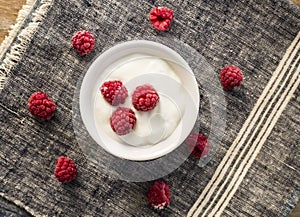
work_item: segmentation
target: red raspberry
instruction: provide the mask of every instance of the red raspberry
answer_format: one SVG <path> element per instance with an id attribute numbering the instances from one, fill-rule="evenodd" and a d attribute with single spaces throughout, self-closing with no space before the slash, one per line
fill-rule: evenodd
<path id="1" fill-rule="evenodd" d="M 139 111 L 148 111 L 154 109 L 157 104 L 159 101 L 159 96 L 155 89 L 150 85 L 149 85 L 145 84 L 147 85 L 138 86 L 133 93 L 132 98 L 132 103 L 136 110 L 137 109 Z"/>
<path id="2" fill-rule="evenodd" d="M 74 35 L 72 38 L 72 45 L 75 50 L 81 55 L 85 55 L 89 53 L 93 50 L 95 44 L 95 40 L 93 35 L 89 32 L 85 30 L 83 30 L 74 34 Z"/>
<path id="3" fill-rule="evenodd" d="M 47 96 L 46 93 L 42 92 L 34 92 L 30 97 L 28 101 L 28 109 L 32 115 L 43 120 L 48 120 L 53 116 L 55 112 L 56 106 L 52 99 Z"/>
<path id="4" fill-rule="evenodd" d="M 161 31 L 167 31 L 169 28 L 174 17 L 174 13 L 173 10 L 166 7 L 155 7 L 157 8 L 152 8 L 152 10 L 150 12 L 149 18 L 153 27 L 158 30 Z"/>
<path id="5" fill-rule="evenodd" d="M 162 181 L 155 181 L 150 187 L 147 193 L 147 199 L 151 206 L 152 206 L 157 209 L 162 209 L 169 205 L 170 204 L 171 196 L 169 186 L 168 184 Z"/>
<path id="6" fill-rule="evenodd" d="M 111 105 L 116 106 L 120 104 L 123 104 L 128 95 L 128 92 L 126 88 L 122 83 L 123 82 L 119 81 L 115 80 L 116 81 L 108 81 L 106 82 L 102 85 L 100 90 L 106 101 L 110 103 Z"/>
<path id="7" fill-rule="evenodd" d="M 228 66 L 221 69 L 220 76 L 221 82 L 224 88 L 224 89 L 228 90 L 232 90 L 235 86 L 239 86 L 242 83 L 243 79 L 243 74 L 239 68 L 235 66 Z"/>
<path id="8" fill-rule="evenodd" d="M 57 159 L 56 164 L 56 166 L 54 174 L 58 181 L 64 183 L 69 182 L 76 178 L 77 174 L 76 166 L 73 160 L 67 157 L 61 156 Z"/>
<path id="9" fill-rule="evenodd" d="M 186 138 L 185 142 L 188 146 L 189 150 L 193 155 L 194 157 L 199 158 L 203 157 L 208 154 L 210 148 L 206 137 L 201 134 L 193 132 Z"/>
<path id="10" fill-rule="evenodd" d="M 122 107 L 118 107 L 113 113 L 110 119 L 110 124 L 114 132 L 120 136 L 128 134 L 134 127 L 136 123 L 136 118 L 134 113 L 131 109 Z"/>

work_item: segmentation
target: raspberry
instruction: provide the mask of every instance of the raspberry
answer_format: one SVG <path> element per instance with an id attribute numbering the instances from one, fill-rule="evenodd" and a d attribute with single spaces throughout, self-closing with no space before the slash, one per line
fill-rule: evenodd
<path id="1" fill-rule="evenodd" d="M 76 178 L 77 175 L 76 166 L 73 160 L 67 157 L 61 156 L 57 159 L 56 164 L 56 166 L 54 174 L 58 181 L 64 183 L 69 182 Z"/>
<path id="2" fill-rule="evenodd" d="M 110 124 L 114 132 L 120 136 L 128 134 L 134 127 L 136 123 L 136 118 L 134 113 L 131 109 L 122 107 L 118 107 L 113 113 L 110 119 Z"/>
<path id="3" fill-rule="evenodd" d="M 107 102 L 109 102 L 111 105 L 116 106 L 120 104 L 123 104 L 128 95 L 128 92 L 126 88 L 122 83 L 123 82 L 119 81 L 115 80 L 116 81 L 108 81 L 103 84 L 100 89 L 102 94 Z"/>
<path id="4" fill-rule="evenodd" d="M 193 155 L 194 157 L 199 158 L 203 157 L 208 154 L 210 148 L 206 137 L 201 134 L 193 132 L 193 133 L 190 134 L 185 141 L 185 142 L 188 146 L 189 150 Z"/>
<path id="5" fill-rule="evenodd" d="M 174 13 L 173 10 L 166 7 L 155 7 L 157 8 L 152 8 L 152 10 L 150 12 L 149 18 L 153 27 L 158 30 L 161 31 L 167 31 L 169 28 L 174 17 Z"/>
<path id="6" fill-rule="evenodd" d="M 53 116 L 55 112 L 56 106 L 52 99 L 48 97 L 46 93 L 42 92 L 34 92 L 30 97 L 28 101 L 28 109 L 32 115 L 43 120 L 48 120 Z"/>
<path id="7" fill-rule="evenodd" d="M 171 196 L 169 186 L 168 184 L 162 181 L 155 181 L 150 187 L 147 193 L 147 199 L 151 206 L 152 206 L 157 209 L 162 209 L 169 205 L 170 204 Z"/>
<path id="8" fill-rule="evenodd" d="M 81 55 L 85 55 L 89 53 L 93 50 L 95 44 L 95 40 L 93 35 L 89 32 L 85 30 L 83 30 L 74 34 L 74 35 L 72 38 L 72 45 L 75 50 Z"/>
<path id="9" fill-rule="evenodd" d="M 148 111 L 154 109 L 157 104 L 159 101 L 159 96 L 155 89 L 150 85 L 149 85 L 145 84 L 147 85 L 138 86 L 133 93 L 132 98 L 132 103 L 135 109 L 136 109 L 139 111 Z"/>
<path id="10" fill-rule="evenodd" d="M 235 66 L 228 66 L 221 69 L 220 76 L 221 82 L 224 88 L 224 89 L 228 90 L 232 90 L 235 86 L 239 86 L 242 82 L 243 78 L 243 74 L 239 68 Z"/>

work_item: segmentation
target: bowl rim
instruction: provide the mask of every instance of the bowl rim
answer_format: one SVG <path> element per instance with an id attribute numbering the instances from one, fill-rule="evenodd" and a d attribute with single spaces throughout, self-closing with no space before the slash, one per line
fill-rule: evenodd
<path id="1" fill-rule="evenodd" d="M 91 125 L 94 125 L 94 108 L 93 104 L 94 100 L 94 97 L 90 97 L 91 99 L 87 100 L 85 90 L 88 86 L 89 81 L 93 79 L 92 74 L 93 76 L 92 70 L 96 62 L 102 61 L 108 58 L 110 58 L 116 53 L 122 56 L 122 52 L 124 53 L 123 57 L 130 54 L 123 52 L 130 49 L 133 53 L 142 53 L 141 51 L 135 52 L 143 47 L 145 48 L 150 47 L 153 49 L 162 50 L 170 55 L 169 58 L 174 58 L 173 61 L 177 61 L 183 66 L 191 73 L 194 86 L 198 89 L 195 92 L 197 96 L 195 100 L 193 97 L 196 107 L 196 111 L 194 115 L 194 121 L 191 125 L 187 131 L 190 131 L 186 136 L 186 138 L 191 131 L 196 121 L 199 110 L 199 107 L 198 107 L 200 100 L 197 82 L 192 70 L 188 64 L 179 53 L 174 50 L 168 46 L 158 42 L 150 40 L 135 40 L 130 41 L 122 42 L 118 44 L 111 47 L 98 55 L 89 66 L 84 77 L 80 88 L 79 99 L 80 114 L 84 125 L 87 131 L 96 143 L 111 154 L 117 157 L 128 160 L 137 161 L 143 161 L 156 159 L 165 155 L 173 151 L 182 144 L 183 141 L 178 142 L 178 144 L 170 144 L 166 149 L 158 151 L 147 156 L 139 155 L 132 155 L 116 153 L 113 153 L 100 143 L 100 145 L 96 135 L 97 133 L 96 126 L 92 127 Z M 90 113 L 86 112 L 85 106 L 89 101 L 91 106 L 92 112 Z M 105 68 L 109 67 L 109 63 L 107 65 L 103 67 Z M 89 87 L 90 91 L 94 88 Z M 120 57 L 116 59 L 123 58 Z"/>

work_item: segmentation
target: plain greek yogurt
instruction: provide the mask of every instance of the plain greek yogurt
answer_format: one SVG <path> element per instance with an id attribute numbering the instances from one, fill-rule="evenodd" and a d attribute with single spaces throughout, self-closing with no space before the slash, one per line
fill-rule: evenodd
<path id="1" fill-rule="evenodd" d="M 147 56 L 142 54 L 135 54 L 122 59 L 116 62 L 105 70 L 109 70 L 108 76 L 100 85 L 96 94 L 94 104 L 94 110 L 95 124 L 98 132 L 104 131 L 106 135 L 118 142 L 134 146 L 154 145 L 168 138 L 176 128 L 181 120 L 183 111 L 172 99 L 168 94 L 156 87 L 157 81 L 151 80 L 151 75 L 156 74 L 163 75 L 164 77 L 168 76 L 174 82 L 178 82 L 179 86 L 174 88 L 171 90 L 180 93 L 181 81 L 172 66 L 169 62 L 159 58 L 151 56 Z M 120 80 L 127 89 L 128 91 L 128 96 L 124 104 L 117 106 L 131 108 L 135 113 L 137 120 L 135 127 L 129 134 L 122 136 L 118 136 L 112 129 L 110 125 L 110 118 L 113 112 L 117 107 L 109 104 L 103 97 L 100 91 L 100 87 L 104 82 L 111 80 Z M 157 91 L 160 98 L 159 102 L 153 110 L 146 112 L 137 111 L 133 106 L 131 100 L 131 96 L 136 86 L 142 85 L 145 84 L 151 84 Z"/>

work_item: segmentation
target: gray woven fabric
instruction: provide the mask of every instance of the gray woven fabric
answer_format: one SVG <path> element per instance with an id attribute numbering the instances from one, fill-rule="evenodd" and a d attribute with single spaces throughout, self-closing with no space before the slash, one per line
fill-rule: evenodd
<path id="1" fill-rule="evenodd" d="M 142 1 L 138 0 L 124 1 L 98 1 L 54 0 L 31 40 L 25 52 L 12 70 L 8 82 L 1 93 L 0 104 L 1 113 L 0 138 L 0 192 L 3 197 L 14 202 L 36 216 L 185 216 L 193 205 L 211 178 L 242 126 L 283 56 L 300 29 L 300 9 L 285 0 L 263 1 L 183 1 Z M 227 104 L 227 121 L 226 136 L 219 142 L 221 146 L 214 158 L 203 169 L 197 166 L 197 161 L 191 157 L 179 168 L 164 178 L 171 185 L 172 201 L 169 207 L 161 211 L 154 210 L 147 203 L 145 196 L 149 183 L 130 183 L 113 179 L 101 173 L 87 162 L 78 145 L 73 132 L 72 121 L 72 99 L 77 80 L 91 60 L 105 48 L 112 46 L 118 42 L 146 36 L 160 36 L 178 39 L 194 48 L 208 60 L 217 73 L 224 66 L 230 64 L 237 65 L 244 71 L 245 79 L 242 86 L 231 92 L 225 92 Z M 300 89 L 298 88 L 232 199 L 222 214 L 226 216 L 287 216 L 299 197 L 299 173 L 300 167 L 299 151 Z M 41 90 L 47 92 L 57 104 L 57 112 L 54 118 L 47 122 L 40 122 L 29 115 L 26 107 L 29 96 L 34 92 Z M 176 17 L 169 32 L 163 33 L 156 32 L 148 22 L 148 13 L 154 5 L 162 5 L 174 9 Z M 66 155 L 74 159 L 78 166 L 79 177 L 73 182 L 63 185 L 55 180 L 53 173 L 56 158 L 61 155 Z M 71 48 L 70 39 L 75 31 L 86 29 L 94 34 L 97 41 L 94 52 L 82 58 Z M 203 92 L 201 110 L 201 131 L 204 135 L 209 132 L 209 116 L 205 115 L 210 110 Z"/>

